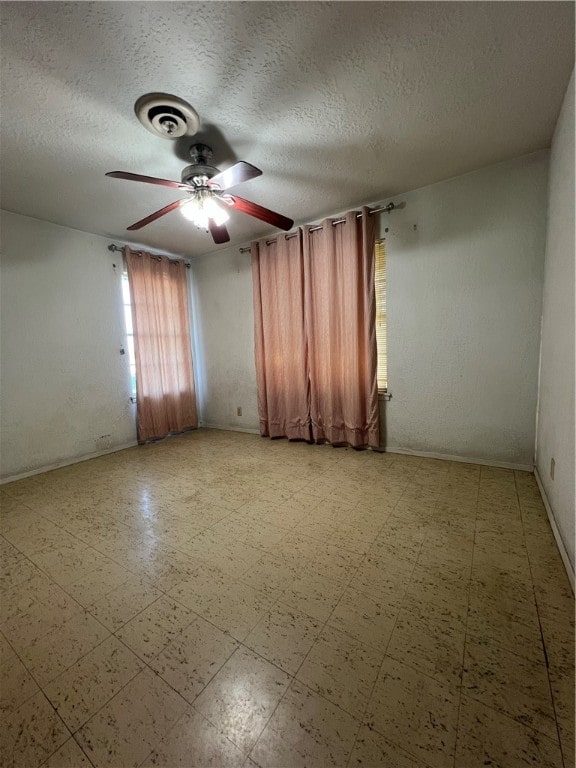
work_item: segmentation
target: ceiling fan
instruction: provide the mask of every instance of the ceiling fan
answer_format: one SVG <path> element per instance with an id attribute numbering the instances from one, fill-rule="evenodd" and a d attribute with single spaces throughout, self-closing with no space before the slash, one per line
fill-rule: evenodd
<path id="1" fill-rule="evenodd" d="M 192 164 L 183 169 L 180 182 L 120 171 L 109 172 L 105 176 L 158 185 L 182 190 L 187 193 L 187 197 L 171 203 L 128 227 L 130 231 L 137 230 L 176 209 L 180 209 L 182 214 L 199 228 L 209 230 L 215 243 L 220 244 L 230 241 L 230 237 L 225 224 L 229 217 L 226 209 L 231 208 L 254 217 L 283 230 L 290 230 L 293 225 L 293 220 L 234 194 L 227 193 L 228 189 L 262 174 L 262 171 L 249 163 L 240 161 L 227 170 L 221 172 L 210 164 L 213 156 L 212 149 L 204 144 L 195 144 L 190 147 Z"/>

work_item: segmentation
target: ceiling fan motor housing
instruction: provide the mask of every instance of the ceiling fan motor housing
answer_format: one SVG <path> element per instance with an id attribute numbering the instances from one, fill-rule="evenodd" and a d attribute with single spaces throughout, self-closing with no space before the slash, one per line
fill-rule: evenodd
<path id="1" fill-rule="evenodd" d="M 190 156 L 192 160 L 192 164 L 184 168 L 182 172 L 181 179 L 183 183 L 189 183 L 199 187 L 198 180 L 203 178 L 210 179 L 219 173 L 219 169 L 210 164 L 213 157 L 213 151 L 209 146 L 199 143 L 191 146 L 189 150 Z"/>
<path id="2" fill-rule="evenodd" d="M 199 118 L 197 113 L 187 102 L 173 95 L 161 93 L 151 93 L 144 95 L 137 100 L 134 107 L 136 115 L 145 128 L 158 137 L 169 139 L 176 139 L 186 135 L 191 136 L 195 134 L 199 127 Z"/>

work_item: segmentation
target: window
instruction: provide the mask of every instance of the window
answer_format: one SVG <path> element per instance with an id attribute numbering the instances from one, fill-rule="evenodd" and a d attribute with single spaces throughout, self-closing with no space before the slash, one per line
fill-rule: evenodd
<path id="1" fill-rule="evenodd" d="M 375 282 L 376 304 L 376 330 L 377 352 L 377 383 L 379 392 L 386 392 L 388 383 L 387 370 L 387 322 L 386 299 L 386 247 L 385 240 L 378 240 L 375 245 Z"/>
<path id="2" fill-rule="evenodd" d="M 126 332 L 127 345 L 127 350 L 129 362 L 131 386 L 131 394 L 132 398 L 136 398 L 136 369 L 134 345 L 134 335 L 132 317 L 130 292 L 128 279 L 128 275 L 125 271 L 122 275 L 122 292 Z"/>

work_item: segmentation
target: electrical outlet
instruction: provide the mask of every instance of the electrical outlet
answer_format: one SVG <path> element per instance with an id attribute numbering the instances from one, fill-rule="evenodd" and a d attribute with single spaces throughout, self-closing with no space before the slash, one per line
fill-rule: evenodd
<path id="1" fill-rule="evenodd" d="M 551 458 L 550 465 L 550 476 L 552 480 L 554 480 L 555 470 L 555 459 L 553 458 Z"/>
<path id="2" fill-rule="evenodd" d="M 237 408 L 237 416 L 241 417 L 242 415 L 242 408 L 243 407 L 239 406 Z"/>

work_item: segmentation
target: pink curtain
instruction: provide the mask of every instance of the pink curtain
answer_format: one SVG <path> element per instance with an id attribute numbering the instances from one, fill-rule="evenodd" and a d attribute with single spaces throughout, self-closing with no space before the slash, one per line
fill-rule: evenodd
<path id="1" fill-rule="evenodd" d="M 290 238 L 280 234 L 273 242 L 262 241 L 251 245 L 255 326 L 255 348 L 260 426 L 261 436 L 280 437 L 310 440 L 310 429 L 307 363 L 307 349 L 304 325 L 304 295 L 301 232 Z"/>
<path id="2" fill-rule="evenodd" d="M 329 219 L 324 221 L 321 228 L 313 231 L 310 226 L 305 227 L 303 236 L 306 334 L 307 338 L 310 386 L 310 410 L 313 438 L 337 444 L 347 443 L 355 447 L 379 447 L 379 417 L 377 383 L 377 357 L 375 323 L 374 253 L 375 237 L 375 223 L 367 208 L 363 208 L 360 216 L 355 212 L 347 213 L 344 223 L 336 225 Z"/>
<path id="3" fill-rule="evenodd" d="M 184 262 L 124 248 L 131 296 L 135 347 L 137 394 L 137 434 L 139 442 L 196 427 L 198 423 L 192 360 L 186 269 Z"/>
<path id="4" fill-rule="evenodd" d="M 379 447 L 379 418 L 376 371 L 377 362 L 375 324 L 374 258 L 375 224 L 366 208 L 358 218 L 356 212 L 347 213 L 345 223 L 336 225 L 327 219 L 317 231 L 308 226 L 295 237 L 278 236 L 275 242 L 262 241 L 252 245 L 256 360 L 260 430 L 263 436 L 309 439 L 359 447 Z"/>

